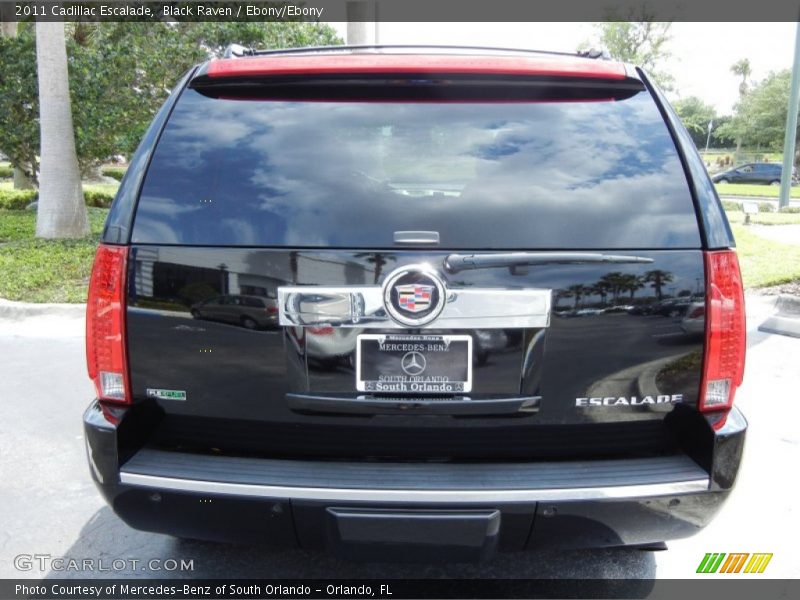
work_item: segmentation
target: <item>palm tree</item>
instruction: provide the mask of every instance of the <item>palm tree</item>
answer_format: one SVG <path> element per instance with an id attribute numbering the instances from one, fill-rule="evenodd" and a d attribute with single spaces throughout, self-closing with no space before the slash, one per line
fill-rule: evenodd
<path id="1" fill-rule="evenodd" d="M 744 58 L 731 65 L 730 69 L 732 73 L 742 78 L 739 87 L 739 93 L 741 99 L 748 91 L 748 84 L 747 82 L 748 78 L 751 74 L 751 68 L 749 60 L 750 59 Z"/>
<path id="2" fill-rule="evenodd" d="M 36 26 L 36 40 L 40 111 L 41 149 L 39 202 L 37 212 L 36 236 L 46 238 L 76 238 L 88 235 L 89 228 L 75 147 L 63 22 L 51 22 L 37 21 Z"/>
<path id="3" fill-rule="evenodd" d="M 622 276 L 622 282 L 621 286 L 622 290 L 630 292 L 630 300 L 632 303 L 636 291 L 644 287 L 644 283 L 639 276 L 631 274 L 626 274 Z"/>
<path id="4" fill-rule="evenodd" d="M 624 281 L 624 275 L 620 272 L 610 272 L 603 276 L 597 283 L 605 286 L 607 290 L 611 292 L 612 296 L 612 304 L 616 306 Z"/>
<path id="5" fill-rule="evenodd" d="M 560 300 L 565 299 L 572 297 L 571 293 L 564 289 L 560 289 L 555 291 L 555 306 L 558 310 Z"/>
<path id="6" fill-rule="evenodd" d="M 375 253 L 369 252 L 367 253 L 356 253 L 353 257 L 360 258 L 364 258 L 367 263 L 374 265 L 374 272 L 373 283 L 379 283 L 383 271 L 383 267 L 391 260 L 396 260 L 396 257 L 387 255 L 382 253 Z"/>
<path id="7" fill-rule="evenodd" d="M 731 72 L 738 76 L 740 76 L 742 79 L 739 85 L 739 96 L 740 102 L 746 94 L 748 90 L 748 85 L 747 80 L 751 73 L 751 67 L 748 58 L 742 58 L 730 67 Z M 735 159 L 738 163 L 742 142 L 741 136 L 737 136 L 736 143 Z"/>
<path id="8" fill-rule="evenodd" d="M 2 3 L 0 6 L 0 37 L 17 38 L 18 23 L 12 19 L 15 19 L 14 10 L 14 5 L 7 3 Z M 34 187 L 33 183 L 23 170 L 12 163 L 13 173 L 13 185 L 14 189 L 31 189 Z"/>
<path id="9" fill-rule="evenodd" d="M 590 291 L 591 293 L 600 297 L 602 305 L 605 305 L 609 289 L 607 285 L 601 280 L 591 286 Z"/>
<path id="10" fill-rule="evenodd" d="M 579 308 L 580 302 L 582 298 L 585 294 L 590 292 L 590 288 L 580 284 L 576 284 L 566 288 L 566 297 L 574 297 L 575 301 L 574 306 L 575 311 Z"/>
<path id="11" fill-rule="evenodd" d="M 650 287 L 655 290 L 658 301 L 663 300 L 662 288 L 665 284 L 673 281 L 674 277 L 670 272 L 662 270 L 652 270 L 645 273 L 645 274 L 641 281 L 651 283 Z"/>

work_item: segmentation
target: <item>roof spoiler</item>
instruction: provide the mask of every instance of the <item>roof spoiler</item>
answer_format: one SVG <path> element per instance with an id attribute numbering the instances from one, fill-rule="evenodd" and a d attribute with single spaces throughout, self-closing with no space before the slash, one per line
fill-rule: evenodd
<path id="1" fill-rule="evenodd" d="M 381 44 L 363 45 L 340 45 L 310 46 L 276 49 L 256 49 L 234 43 L 227 46 L 223 54 L 223 58 L 239 58 L 251 56 L 285 55 L 333 53 L 409 53 L 416 52 L 456 54 L 471 54 L 532 55 L 530 54 L 570 57 L 576 57 L 605 60 L 612 60 L 607 50 L 592 48 L 571 53 L 554 51 L 485 46 L 425 45 Z"/>
<path id="2" fill-rule="evenodd" d="M 600 60 L 604 55 L 596 50 L 584 55 L 476 47 L 432 46 L 340 46 L 261 51 L 239 45 L 230 45 L 225 52 L 225 57 L 208 61 L 197 70 L 190 87 L 210 96 L 234 99 L 350 100 L 487 101 L 610 101 L 623 99 L 645 89 L 635 70 L 620 61 Z"/>

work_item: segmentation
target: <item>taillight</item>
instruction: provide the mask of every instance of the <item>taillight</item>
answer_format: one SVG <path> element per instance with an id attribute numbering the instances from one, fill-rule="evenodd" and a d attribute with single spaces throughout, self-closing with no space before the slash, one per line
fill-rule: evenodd
<path id="1" fill-rule="evenodd" d="M 266 308 L 266 310 L 267 314 L 271 315 L 273 314 L 277 314 L 279 311 L 278 307 L 274 306 L 270 306 Z"/>
<path id="2" fill-rule="evenodd" d="M 86 345 L 88 373 L 94 384 L 98 399 L 124 403 L 131 403 L 126 353 L 125 326 L 125 295 L 126 269 L 128 251 L 127 247 L 107 246 L 101 244 L 97 249 L 89 285 L 86 319 Z"/>
<path id="3" fill-rule="evenodd" d="M 736 253 L 731 250 L 705 252 L 706 284 L 706 324 L 704 366 L 700 394 L 699 408 L 703 411 L 729 410 L 733 403 L 736 390 L 742 381 L 744 370 L 746 342 L 746 332 L 743 287 Z"/>

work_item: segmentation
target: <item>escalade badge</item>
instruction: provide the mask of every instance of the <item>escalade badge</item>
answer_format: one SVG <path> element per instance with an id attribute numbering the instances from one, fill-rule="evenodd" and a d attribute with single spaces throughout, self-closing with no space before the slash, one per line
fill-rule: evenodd
<path id="1" fill-rule="evenodd" d="M 665 394 L 652 396 L 648 395 L 640 398 L 636 396 L 626 397 L 584 397 L 575 399 L 576 407 L 624 406 L 638 406 L 648 404 L 675 404 L 683 402 L 683 394 Z"/>
<path id="2" fill-rule="evenodd" d="M 411 327 L 418 327 L 429 323 L 438 317 L 444 307 L 446 300 L 446 291 L 444 283 L 431 267 L 427 265 L 412 265 L 395 270 L 389 274 L 383 286 L 384 302 L 387 313 L 398 323 Z"/>

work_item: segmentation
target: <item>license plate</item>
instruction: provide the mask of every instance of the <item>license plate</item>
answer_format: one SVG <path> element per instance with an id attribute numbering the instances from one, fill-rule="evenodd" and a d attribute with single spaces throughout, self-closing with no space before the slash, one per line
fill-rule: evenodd
<path id="1" fill-rule="evenodd" d="M 378 393 L 445 394 L 470 392 L 472 388 L 472 338 L 468 335 L 400 335 L 364 334 L 357 337 L 356 374 L 356 386 L 358 391 Z"/>

